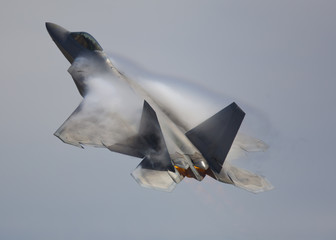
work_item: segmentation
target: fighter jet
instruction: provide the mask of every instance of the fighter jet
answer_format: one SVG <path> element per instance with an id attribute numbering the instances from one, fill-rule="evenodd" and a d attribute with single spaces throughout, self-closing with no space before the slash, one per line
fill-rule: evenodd
<path id="1" fill-rule="evenodd" d="M 131 174 L 141 186 L 158 190 L 172 191 L 179 182 L 186 177 L 202 181 L 206 175 L 218 181 L 234 185 L 253 192 L 259 192 L 271 189 L 271 184 L 263 177 L 233 166 L 226 161 L 227 157 L 234 152 L 235 145 L 240 150 L 248 151 L 252 149 L 257 151 L 266 149 L 268 145 L 251 137 L 249 142 L 239 141 L 239 130 L 246 113 L 234 102 L 196 125 L 191 127 L 194 118 L 186 117 L 184 113 L 174 111 L 174 104 L 168 104 L 176 96 L 168 96 L 163 102 L 164 94 L 149 86 L 129 77 L 117 68 L 94 37 L 86 32 L 71 32 L 53 23 L 46 23 L 46 27 L 52 39 L 71 65 L 68 71 L 71 75 L 83 99 L 79 106 L 54 134 L 64 142 L 79 147 L 90 146 L 107 148 L 111 151 L 142 159 L 140 163 Z M 181 103 L 188 100 L 188 96 L 182 96 Z"/>

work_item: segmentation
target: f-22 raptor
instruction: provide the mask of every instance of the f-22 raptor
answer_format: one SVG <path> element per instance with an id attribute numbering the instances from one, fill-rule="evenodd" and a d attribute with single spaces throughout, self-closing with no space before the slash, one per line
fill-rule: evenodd
<path id="1" fill-rule="evenodd" d="M 127 76 L 114 65 L 95 38 L 85 32 L 71 32 L 53 23 L 46 23 L 46 27 L 52 39 L 71 65 L 68 71 L 71 75 L 83 100 L 79 106 L 55 133 L 63 142 L 81 147 L 85 145 L 107 148 L 111 151 L 143 159 L 131 174 L 141 186 L 171 192 L 184 177 L 193 178 L 201 182 L 205 176 L 209 176 L 219 181 L 237 186 L 253 192 L 259 192 L 273 188 L 269 182 L 262 177 L 229 164 L 224 164 L 227 157 L 230 152 L 245 115 L 244 111 L 234 102 L 204 121 L 192 127 L 182 123 L 189 119 L 177 113 L 161 99 L 160 95 Z M 258 150 L 266 148 L 262 141 L 255 140 L 254 145 Z M 241 143 L 241 149 L 248 150 L 248 146 Z M 138 103 L 137 107 L 128 103 L 132 101 Z M 112 96 L 125 97 L 123 101 Z"/>

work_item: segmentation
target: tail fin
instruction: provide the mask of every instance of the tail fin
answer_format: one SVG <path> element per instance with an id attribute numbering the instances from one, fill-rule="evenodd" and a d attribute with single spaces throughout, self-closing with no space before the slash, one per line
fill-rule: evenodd
<path id="1" fill-rule="evenodd" d="M 189 139 L 198 149 L 202 154 L 208 162 L 211 169 L 217 173 L 220 173 L 224 162 L 233 142 L 242 122 L 244 118 L 245 114 L 234 101 L 233 103 L 228 106 L 219 112 L 196 127 L 187 132 L 186 135 Z"/>
<path id="2" fill-rule="evenodd" d="M 144 102 L 143 110 L 138 134 L 122 142 L 107 147 L 109 150 L 143 159 L 137 167 L 131 174 L 134 179 L 143 187 L 151 188 L 164 191 L 171 191 L 175 188 L 176 184 L 182 180 L 178 173 L 177 174 L 171 161 L 161 129 L 157 116 L 153 108 L 145 101 Z"/>
<path id="3" fill-rule="evenodd" d="M 172 164 L 161 129 L 160 125 L 157 118 L 156 114 L 152 107 L 144 100 L 143 110 L 138 134 L 129 138 L 124 141 L 107 147 L 109 150 L 120 153 L 140 158 L 147 159 L 147 160 L 142 162 L 142 166 L 143 168 L 159 170 L 167 170 L 174 171 L 175 169 Z"/>
<path id="4" fill-rule="evenodd" d="M 141 186 L 170 192 L 175 188 L 177 182 L 182 181 L 176 173 L 175 175 L 175 169 L 172 163 L 163 137 L 160 125 L 155 112 L 149 104 L 145 100 L 143 111 L 139 132 L 139 136 L 147 143 L 147 146 L 150 146 L 145 153 L 145 157 L 135 170 L 131 174 L 133 177 Z"/>

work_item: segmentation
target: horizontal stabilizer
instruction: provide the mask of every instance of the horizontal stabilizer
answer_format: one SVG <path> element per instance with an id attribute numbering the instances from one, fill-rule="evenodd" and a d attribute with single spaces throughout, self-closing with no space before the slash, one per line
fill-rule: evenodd
<path id="1" fill-rule="evenodd" d="M 198 149 L 202 154 L 208 162 L 211 169 L 218 173 L 222 170 L 222 166 L 234 140 L 237 133 L 244 118 L 245 114 L 239 107 L 236 103 L 233 103 L 228 106 L 219 112 L 196 127 L 187 132 L 186 135 L 189 139 Z"/>
<path id="2" fill-rule="evenodd" d="M 264 178 L 256 174 L 250 172 L 246 170 L 235 167 L 231 165 L 228 165 L 226 170 L 227 174 L 232 181 L 235 186 L 242 188 L 248 191 L 256 193 L 265 191 L 273 189 L 273 186 Z"/>
<path id="3" fill-rule="evenodd" d="M 156 166 L 151 166 L 153 162 L 153 160 L 148 160 L 150 159 L 145 158 L 131 174 L 134 179 L 143 187 L 150 188 L 158 190 L 167 191 L 169 192 L 173 190 L 178 182 L 181 180 L 177 174 L 168 170 L 158 170 L 157 171 Z"/>
<path id="4" fill-rule="evenodd" d="M 137 181 L 140 186 L 157 190 L 165 191 L 170 192 L 175 188 L 177 184 L 175 183 L 168 172 L 169 171 L 158 171 L 154 170 L 144 169 L 140 167 L 135 169 L 132 174 L 133 178 Z"/>

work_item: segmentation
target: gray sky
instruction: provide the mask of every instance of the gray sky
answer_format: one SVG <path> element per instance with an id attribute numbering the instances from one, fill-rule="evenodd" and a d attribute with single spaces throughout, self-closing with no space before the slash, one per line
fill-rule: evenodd
<path id="1" fill-rule="evenodd" d="M 211 238 L 235 240 L 250 239 L 336 239 L 335 180 L 335 115 L 336 35 L 336 1 L 330 1 L 131 1 L 61 1 L 5 1 L 0 9 L 1 41 L 2 51 L 1 56 L 0 121 L 0 239 L 200 239 Z M 97 39 L 105 50 L 122 55 L 140 64 L 147 70 L 167 76 L 189 80 L 221 93 L 230 95 L 257 108 L 269 122 L 259 133 L 271 147 L 268 152 L 243 161 L 241 165 L 266 176 L 276 186 L 274 190 L 256 195 L 234 187 L 207 179 L 202 182 L 184 179 L 171 194 L 140 188 L 129 174 L 138 164 L 139 160 L 100 149 L 88 148 L 84 150 L 61 143 L 53 134 L 79 103 L 81 99 L 67 70 L 69 65 L 50 38 L 44 26 L 45 21 L 54 22 L 72 31 L 86 30 Z"/>

